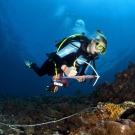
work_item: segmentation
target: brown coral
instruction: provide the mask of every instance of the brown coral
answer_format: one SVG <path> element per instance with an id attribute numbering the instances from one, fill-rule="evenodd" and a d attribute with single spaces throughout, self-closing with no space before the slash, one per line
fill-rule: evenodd
<path id="1" fill-rule="evenodd" d="M 120 123 L 113 121 L 108 121 L 104 122 L 97 124 L 97 126 L 91 130 L 91 135 L 133 135 L 133 132 L 129 126 L 120 124 Z"/>

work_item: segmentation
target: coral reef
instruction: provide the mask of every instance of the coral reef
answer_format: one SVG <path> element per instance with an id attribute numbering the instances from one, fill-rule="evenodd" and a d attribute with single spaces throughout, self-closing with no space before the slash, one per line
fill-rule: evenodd
<path id="1" fill-rule="evenodd" d="M 135 64 L 131 62 L 130 61 L 128 68 L 123 70 L 123 71 L 116 73 L 114 82 L 112 83 L 106 82 L 97 86 L 93 93 L 93 97 L 92 102 L 95 106 L 96 104 L 97 106 L 98 102 L 108 102 L 114 103 L 116 104 L 121 103 L 125 101 L 131 101 L 135 102 Z"/>
<path id="2" fill-rule="evenodd" d="M 0 95 L 0 134 L 3 135 L 64 135 L 135 135 L 135 64 L 130 61 L 128 68 L 120 72 L 115 75 L 115 79 L 113 83 L 106 82 L 97 86 L 93 93 L 87 95 L 83 95 L 79 89 L 74 96 L 62 96 L 58 97 L 46 95 L 42 95 L 38 97 L 20 97 L 8 95 Z"/>

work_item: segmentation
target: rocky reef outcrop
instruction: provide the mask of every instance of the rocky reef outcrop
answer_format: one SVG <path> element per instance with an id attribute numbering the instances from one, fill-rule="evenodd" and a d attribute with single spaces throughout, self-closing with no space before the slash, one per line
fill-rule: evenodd
<path id="1" fill-rule="evenodd" d="M 62 96 L 58 97 L 46 95 L 42 95 L 38 97 L 13 96 L 9 95 L 0 95 L 0 134 L 3 135 L 135 135 L 135 64 L 130 61 L 128 68 L 120 72 L 116 73 L 114 83 L 105 82 L 97 86 L 93 93 L 87 95 L 83 95 L 79 89 L 74 96 Z"/>

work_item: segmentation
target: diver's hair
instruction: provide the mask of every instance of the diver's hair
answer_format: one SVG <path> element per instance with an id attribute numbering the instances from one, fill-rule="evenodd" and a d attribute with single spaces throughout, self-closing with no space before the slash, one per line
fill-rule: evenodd
<path id="1" fill-rule="evenodd" d="M 92 38 L 95 40 L 104 42 L 107 48 L 107 40 L 103 33 L 99 30 L 97 30 L 95 34 L 92 35 Z"/>

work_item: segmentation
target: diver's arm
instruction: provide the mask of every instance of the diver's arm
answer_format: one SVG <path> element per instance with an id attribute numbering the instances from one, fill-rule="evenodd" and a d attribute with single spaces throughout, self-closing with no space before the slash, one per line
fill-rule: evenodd
<path id="1" fill-rule="evenodd" d="M 81 69 L 84 71 L 81 73 L 86 74 L 87 74 L 90 67 L 91 69 L 91 66 L 89 64 L 91 64 L 91 61 L 88 62 L 90 63 L 85 65 L 84 64 L 84 69 Z M 92 59 L 92 64 L 94 69 L 96 70 L 96 65 L 95 60 L 99 59 L 97 58 L 93 60 Z M 92 75 L 96 75 L 95 71 L 93 69 L 93 71 Z"/>
<path id="2" fill-rule="evenodd" d="M 58 52 L 56 55 L 59 55 L 57 56 L 61 57 L 61 61 L 62 59 L 62 58 L 68 55 L 72 53 L 73 53 L 77 52 L 81 45 L 81 43 L 79 42 L 73 42 L 69 44 Z M 77 73 L 76 69 L 75 71 L 73 67 L 67 67 L 67 66 L 63 61 L 63 65 L 61 62 L 61 66 L 60 66 L 63 71 L 64 71 L 67 76 L 75 76 Z"/>
<path id="3" fill-rule="evenodd" d="M 84 74 L 88 74 L 88 71 L 90 67 L 87 63 L 87 65 L 84 70 Z M 91 61 L 88 63 L 91 64 Z"/>
<path id="4" fill-rule="evenodd" d="M 67 67 L 66 65 L 62 65 L 61 68 L 67 76 L 74 76 L 78 73 L 76 72 L 78 71 L 74 70 L 74 67 Z"/>
<path id="5" fill-rule="evenodd" d="M 87 73 L 88 72 L 84 72 L 86 71 L 86 67 L 88 71 L 88 65 L 85 63 L 82 68 L 80 74 L 81 75 L 86 75 Z"/>
<path id="6" fill-rule="evenodd" d="M 92 58 L 91 60 L 91 58 L 86 61 L 88 62 L 84 65 L 81 72 L 85 74 L 87 74 L 88 70 L 90 67 L 90 65 L 88 65 L 92 63 L 90 62 L 92 62 L 93 67 L 96 71 L 96 65 L 95 61 L 99 59 L 99 55 L 96 53 L 95 53 Z M 93 75 L 96 75 L 95 71 L 93 69 Z M 87 63 L 88 63 L 90 63 L 88 64 Z"/>
<path id="7" fill-rule="evenodd" d="M 67 46 L 63 48 L 58 52 L 56 52 L 54 53 L 52 58 L 53 60 L 57 65 L 57 66 L 62 68 L 63 64 L 64 66 L 65 64 L 62 58 L 74 52 L 78 52 L 77 51 L 81 44 L 80 42 L 72 42 L 72 43 L 67 45 Z"/>
<path id="8" fill-rule="evenodd" d="M 64 63 L 61 67 L 61 68 L 63 71 L 66 70 L 67 67 Z"/>
<path id="9" fill-rule="evenodd" d="M 90 67 L 89 64 L 91 64 L 91 60 L 87 60 L 86 62 L 88 62 L 84 64 L 81 70 L 80 75 L 86 75 L 87 74 Z M 95 69 L 95 65 L 94 63 L 94 67 Z M 87 65 L 87 63 L 88 63 L 88 64 Z M 93 72 L 94 74 L 94 71 Z"/>

